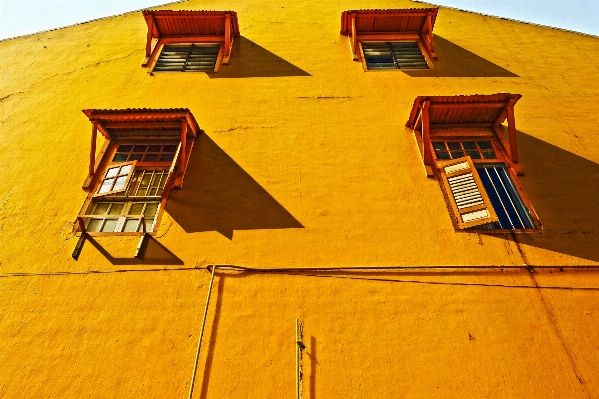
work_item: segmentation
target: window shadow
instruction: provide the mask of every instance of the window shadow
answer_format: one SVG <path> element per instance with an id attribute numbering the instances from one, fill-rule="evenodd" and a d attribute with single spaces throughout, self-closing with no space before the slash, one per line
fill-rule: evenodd
<path id="1" fill-rule="evenodd" d="M 213 73 L 207 74 L 211 79 L 226 78 L 278 77 L 297 76 L 311 76 L 310 74 L 264 48 L 244 37 L 241 36 L 234 39 L 229 65 L 221 65 L 217 73 Z"/>
<path id="2" fill-rule="evenodd" d="M 491 62 L 437 35 L 434 35 L 435 50 L 438 56 L 438 60 L 433 60 L 434 70 L 402 71 L 412 77 L 519 77 L 519 76 L 502 67 Z"/>
<path id="3" fill-rule="evenodd" d="M 198 232 L 215 231 L 232 240 L 234 230 L 282 229 L 291 228 L 303 228 L 304 226 L 299 222 L 210 138 L 204 133 L 196 138 L 187 169 L 185 181 L 183 189 L 171 191 L 165 211 L 188 233 Z"/>
<path id="4" fill-rule="evenodd" d="M 526 175 L 519 179 L 542 223 L 544 230 L 538 233 L 518 235 L 518 241 L 525 244 L 593 261 L 599 263 L 599 185 L 599 164 L 584 158 L 522 132 L 518 130 L 517 134 L 519 158 Z"/>
<path id="5" fill-rule="evenodd" d="M 131 248 L 131 258 L 116 257 L 111 254 L 108 249 L 104 247 L 93 237 L 88 236 L 85 240 L 93 246 L 108 260 L 114 265 L 183 265 L 184 262 L 154 238 L 151 236 L 147 236 L 140 250 L 138 258 L 134 257 L 138 238 L 134 242 Z"/>

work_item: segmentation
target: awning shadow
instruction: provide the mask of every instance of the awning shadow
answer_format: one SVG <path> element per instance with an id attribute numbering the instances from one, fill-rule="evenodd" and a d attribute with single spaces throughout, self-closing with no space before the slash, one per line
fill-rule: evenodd
<path id="1" fill-rule="evenodd" d="M 298 221 L 210 138 L 204 133 L 196 138 L 186 173 L 184 187 L 180 190 L 172 190 L 165 210 L 187 233 L 212 231 L 216 231 L 232 240 L 234 230 L 282 229 L 291 228 L 303 228 L 304 226 Z"/>
<path id="2" fill-rule="evenodd" d="M 599 164 L 591 161 L 534 137 L 522 132 L 518 131 L 517 136 L 520 161 L 526 175 L 519 179 L 533 206 L 543 224 L 544 230 L 539 233 L 519 235 L 518 241 L 537 247 L 593 261 L 599 263 L 599 180 Z"/>
<path id="3" fill-rule="evenodd" d="M 273 53 L 244 37 L 241 36 L 234 39 L 229 65 L 221 65 L 217 73 L 213 73 L 207 74 L 211 79 L 226 78 L 278 77 L 297 76 L 311 76 L 310 74 Z"/>
<path id="4" fill-rule="evenodd" d="M 438 60 L 433 60 L 434 70 L 402 71 L 412 77 L 519 77 L 519 76 L 502 67 L 491 62 L 435 34 L 434 39 L 435 50 L 438 56 Z"/>
<path id="5" fill-rule="evenodd" d="M 87 236 L 86 241 L 93 246 L 109 261 L 114 265 L 183 265 L 184 262 L 154 238 L 151 236 L 147 236 L 143 243 L 137 258 L 134 255 L 137 243 L 137 238 L 131 248 L 131 257 L 116 257 L 111 254 L 109 250 L 109 245 L 102 246 L 95 238 Z"/>

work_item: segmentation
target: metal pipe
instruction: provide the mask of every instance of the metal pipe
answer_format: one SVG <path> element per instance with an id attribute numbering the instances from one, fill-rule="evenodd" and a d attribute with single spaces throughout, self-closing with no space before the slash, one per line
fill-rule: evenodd
<path id="1" fill-rule="evenodd" d="M 191 399 L 193 394 L 195 378 L 196 378 L 197 369 L 201 347 L 201 344 L 204 331 L 209 304 L 210 300 L 214 277 L 217 266 L 213 265 L 212 268 L 212 272 L 207 295 L 205 308 L 202 323 L 200 332 L 198 340 L 198 344 L 195 359 L 194 367 L 192 376 L 191 381 L 189 394 L 187 399 Z"/>

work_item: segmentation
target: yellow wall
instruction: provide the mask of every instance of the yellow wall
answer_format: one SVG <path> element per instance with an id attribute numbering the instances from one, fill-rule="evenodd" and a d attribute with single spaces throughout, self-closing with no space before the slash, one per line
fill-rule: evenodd
<path id="1" fill-rule="evenodd" d="M 435 27 L 438 62 L 430 76 L 397 72 L 366 73 L 351 58 L 348 39 L 339 35 L 341 12 L 348 9 L 424 7 L 409 1 L 292 2 L 248 1 L 243 4 L 193 0 L 164 7 L 170 9 L 231 9 L 238 12 L 242 38 L 237 38 L 229 66 L 222 66 L 218 74 L 158 74 L 151 76 L 140 65 L 144 58 L 146 26 L 140 12 L 0 42 L 0 365 L 0 397 L 185 397 L 188 391 L 209 276 L 207 264 L 231 264 L 261 268 L 404 265 L 599 266 L 597 114 L 599 67 L 597 38 L 441 8 Z M 599 313 L 598 275 L 591 269 L 538 269 L 532 276 L 527 269 L 412 270 L 398 272 L 293 275 L 217 273 L 198 370 L 195 398 L 294 398 L 294 318 L 305 320 L 304 393 L 305 398 L 432 397 L 599 397 L 596 317 Z M 426 178 L 412 134 L 404 126 L 416 95 L 490 94 L 498 92 L 523 94 L 515 110 L 521 163 L 526 173 L 521 182 L 545 227 L 541 233 L 512 236 L 454 232 L 437 180 Z M 76 241 L 71 226 L 87 194 L 80 188 L 87 174 L 91 126 L 82 108 L 188 107 L 206 133 L 196 140 L 182 190 L 172 192 L 156 238 L 149 243 L 142 259 L 133 259 L 137 238 L 105 237 L 87 241 L 77 262 L 70 257 Z M 55 274 L 94 271 L 117 273 Z"/>

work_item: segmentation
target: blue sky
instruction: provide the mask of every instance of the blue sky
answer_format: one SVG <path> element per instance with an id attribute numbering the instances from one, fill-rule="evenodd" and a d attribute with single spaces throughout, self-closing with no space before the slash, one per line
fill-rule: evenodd
<path id="1" fill-rule="evenodd" d="M 66 26 L 99 18 L 168 3 L 170 0 L 0 0 L 0 40 L 8 38 Z M 550 26 L 591 34 L 599 36 L 599 0 L 432 0 L 432 4 L 441 5 Z"/>

